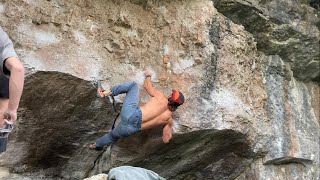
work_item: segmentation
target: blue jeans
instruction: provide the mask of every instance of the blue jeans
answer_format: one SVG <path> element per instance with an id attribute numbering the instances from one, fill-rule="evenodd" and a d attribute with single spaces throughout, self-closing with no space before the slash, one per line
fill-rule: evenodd
<path id="1" fill-rule="evenodd" d="M 135 82 L 127 82 L 111 88 L 112 93 L 111 96 L 116 96 L 120 94 L 126 93 L 126 95 L 121 111 L 120 116 L 121 120 L 119 124 L 110 132 L 99 138 L 96 142 L 96 147 L 102 147 L 110 144 L 116 142 L 119 138 L 123 137 L 127 137 L 136 133 L 140 131 L 141 129 L 142 118 L 142 114 L 141 110 L 139 106 L 139 88 L 137 83 Z"/>

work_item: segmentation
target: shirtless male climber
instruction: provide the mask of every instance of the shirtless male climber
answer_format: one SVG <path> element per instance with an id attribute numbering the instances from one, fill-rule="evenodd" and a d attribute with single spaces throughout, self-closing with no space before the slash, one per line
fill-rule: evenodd
<path id="1" fill-rule="evenodd" d="M 13 124 L 17 118 L 17 111 L 22 93 L 23 89 L 24 81 L 24 69 L 23 65 L 18 58 L 16 53 L 13 47 L 13 43 L 12 42 L 0 26 L 0 134 L 1 136 L 7 133 L 2 133 L 5 131 L 9 124 Z M 3 141 L 1 141 L 0 146 L 3 146 Z"/>
<path id="2" fill-rule="evenodd" d="M 101 91 L 100 94 L 101 97 L 108 96 L 116 96 L 120 94 L 127 93 L 120 113 L 121 121 L 112 131 L 101 137 L 97 139 L 95 143 L 90 145 L 89 149 L 102 150 L 104 146 L 108 145 L 115 142 L 122 137 L 127 137 L 136 133 L 142 130 L 148 129 L 156 127 L 163 127 L 163 132 L 162 139 L 164 143 L 168 143 L 172 137 L 172 114 L 178 107 L 184 103 L 184 97 L 182 93 L 173 89 L 171 96 L 167 97 L 161 92 L 156 89 L 152 86 L 151 77 L 152 73 L 150 70 L 146 70 L 145 73 L 144 88 L 151 97 L 149 101 L 143 106 L 139 107 L 139 101 L 140 97 L 138 84 L 135 82 L 129 82 L 121 84 L 117 86 L 112 87 L 111 90 L 105 91 Z"/>

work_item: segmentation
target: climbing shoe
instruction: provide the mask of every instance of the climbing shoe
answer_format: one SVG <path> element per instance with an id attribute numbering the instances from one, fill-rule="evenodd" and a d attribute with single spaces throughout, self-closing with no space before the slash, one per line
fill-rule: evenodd
<path id="1" fill-rule="evenodd" d="M 100 98 L 104 97 L 103 90 L 104 92 L 104 90 L 101 84 L 101 81 L 98 81 L 97 84 L 98 88 L 97 86 L 97 94 L 96 92 L 97 97 L 101 97 Z"/>
<path id="2" fill-rule="evenodd" d="M 101 151 L 105 148 L 103 147 L 97 147 L 95 143 L 91 144 L 89 146 L 90 151 L 91 150 Z"/>
<path id="3" fill-rule="evenodd" d="M 112 92 L 111 90 L 104 90 L 103 86 L 101 82 L 102 81 L 98 81 L 97 84 L 98 85 L 97 90 L 97 97 L 101 97 L 100 98 L 107 96 L 109 96 L 113 93 Z M 108 87 L 110 86 L 106 85 L 108 89 Z"/>

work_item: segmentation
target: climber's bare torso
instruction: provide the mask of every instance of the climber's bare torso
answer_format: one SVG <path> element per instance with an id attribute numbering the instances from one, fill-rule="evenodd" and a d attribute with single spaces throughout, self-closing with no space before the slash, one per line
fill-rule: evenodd
<path id="1" fill-rule="evenodd" d="M 150 98 L 150 99 L 145 105 L 141 106 L 142 116 L 142 130 L 153 128 L 153 127 L 164 126 L 172 123 L 172 113 L 168 108 L 168 102 L 167 98 L 164 94 L 160 93 Z"/>
<path id="2" fill-rule="evenodd" d="M 151 77 L 152 73 L 150 70 L 146 70 L 145 73 L 146 78 L 144 82 L 144 88 L 149 95 L 151 96 L 149 101 L 144 105 L 141 107 L 142 115 L 142 130 L 148 129 L 150 128 L 162 126 L 163 136 L 162 134 L 162 139 L 164 143 L 168 143 L 172 137 L 172 112 L 169 110 L 167 97 L 161 92 L 157 90 L 152 86 Z"/>

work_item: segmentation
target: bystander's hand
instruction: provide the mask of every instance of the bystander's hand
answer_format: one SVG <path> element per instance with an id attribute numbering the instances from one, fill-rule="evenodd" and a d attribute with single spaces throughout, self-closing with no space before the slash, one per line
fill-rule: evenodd
<path id="1" fill-rule="evenodd" d="M 15 122 L 17 118 L 17 111 L 13 110 L 14 111 L 6 111 L 4 114 L 4 120 L 8 121 L 6 122 L 11 124 L 15 123 Z"/>

